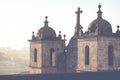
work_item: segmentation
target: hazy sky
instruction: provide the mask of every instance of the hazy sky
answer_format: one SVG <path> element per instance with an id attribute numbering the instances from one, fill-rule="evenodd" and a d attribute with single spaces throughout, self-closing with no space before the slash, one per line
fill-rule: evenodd
<path id="1" fill-rule="evenodd" d="M 67 40 L 68 42 L 73 33 L 74 33 L 74 29 L 76 22 L 76 16 L 75 12 L 79 6 L 83 12 L 81 15 L 81 25 L 82 25 L 84 29 L 82 30 L 86 31 L 89 24 L 92 20 L 96 19 L 97 15 L 98 8 L 98 4 L 101 3 L 102 7 L 101 9 L 103 12 L 103 18 L 109 21 L 111 23 L 114 33 L 116 30 L 116 26 L 119 25 L 120 25 L 120 0 L 0 0 L 0 47 L 4 47 L 9 46 L 13 48 L 20 48 L 24 46 L 29 46 L 29 42 L 26 40 L 31 39 L 32 33 L 32 31 L 34 31 L 36 36 L 36 34 L 39 28 L 41 28 L 44 24 L 45 16 L 48 16 L 49 26 L 53 28 L 56 32 L 58 35 L 58 31 L 62 31 L 62 34 L 66 34 Z"/>

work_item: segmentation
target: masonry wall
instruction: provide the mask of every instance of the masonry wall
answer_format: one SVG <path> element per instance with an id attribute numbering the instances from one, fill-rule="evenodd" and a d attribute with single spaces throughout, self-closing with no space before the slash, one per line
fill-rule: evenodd
<path id="1" fill-rule="evenodd" d="M 99 37 L 98 40 L 98 69 L 99 71 L 108 70 L 119 70 L 120 66 L 120 38 L 116 37 Z M 108 63 L 108 46 L 111 45 L 113 46 L 113 66 L 109 66 Z"/>
<path id="2" fill-rule="evenodd" d="M 83 71 L 106 71 L 110 70 L 114 71 L 115 70 L 120 70 L 120 38 L 116 37 L 95 37 L 91 38 L 82 38 L 78 39 L 78 65 L 77 70 L 78 72 Z M 111 65 L 108 65 L 108 46 L 111 45 L 113 46 L 113 63 L 112 67 Z M 85 65 L 85 47 L 86 45 L 89 46 L 90 52 L 90 63 L 89 65 Z"/>
<path id="3" fill-rule="evenodd" d="M 30 42 L 30 66 L 33 67 L 38 68 L 42 67 L 42 63 L 41 56 L 42 58 L 42 53 L 41 48 L 42 50 L 41 42 L 39 41 L 35 42 Z M 35 47 L 37 50 L 37 62 L 34 62 L 34 51 Z"/>
<path id="4" fill-rule="evenodd" d="M 49 71 L 52 73 L 55 72 L 55 73 L 64 72 L 65 70 L 65 55 L 64 51 L 65 45 L 64 41 L 60 40 L 56 41 L 42 41 L 42 64 L 43 68 L 42 66 L 43 70 L 44 68 L 43 73 Z M 55 51 L 56 57 L 55 61 L 56 59 L 55 63 L 55 66 L 50 66 L 50 50 L 52 47 Z M 51 68 L 51 72 L 50 70 Z"/>
<path id="5" fill-rule="evenodd" d="M 67 62 L 66 66 L 67 72 L 76 72 L 77 66 L 77 53 L 78 55 L 77 50 L 78 50 L 77 43 L 77 37 L 73 36 L 70 41 L 67 47 L 67 55 L 66 53 L 67 57 L 66 56 L 67 60 L 66 58 Z"/>
<path id="6" fill-rule="evenodd" d="M 39 41 L 35 41 L 37 42 L 30 42 L 30 73 L 33 74 L 33 73 L 36 74 L 43 72 L 41 71 L 42 63 L 42 57 L 41 59 L 42 55 L 42 52 L 41 48 L 42 50 L 41 42 Z M 34 51 L 35 47 L 37 50 L 37 62 L 34 62 Z"/>
<path id="7" fill-rule="evenodd" d="M 82 39 L 78 39 L 78 57 L 77 64 L 78 62 L 77 67 L 77 72 L 88 71 L 97 71 L 97 45 L 98 47 L 97 42 L 97 38 L 80 38 Z M 86 65 L 85 62 L 85 47 L 88 46 L 89 48 L 89 65 Z"/>
<path id="8" fill-rule="evenodd" d="M 34 41 L 30 43 L 30 68 L 31 66 L 30 71 L 30 73 L 57 73 L 64 72 L 65 70 L 65 52 L 64 54 L 65 42 L 62 40 L 45 40 L 41 41 Z M 54 49 L 55 57 L 54 56 L 55 63 L 54 67 L 53 65 L 50 65 L 50 49 Z M 34 51 L 35 47 L 37 50 L 37 62 L 34 62 Z"/>

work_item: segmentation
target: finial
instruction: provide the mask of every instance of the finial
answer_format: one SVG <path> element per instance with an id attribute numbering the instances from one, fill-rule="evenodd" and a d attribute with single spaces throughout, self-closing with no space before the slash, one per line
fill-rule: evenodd
<path id="1" fill-rule="evenodd" d="M 59 35 L 61 35 L 61 31 L 59 31 Z"/>
<path id="2" fill-rule="evenodd" d="M 102 13 L 101 9 L 102 5 L 99 3 L 98 7 L 99 9 L 97 13 L 98 13 L 98 18 L 102 18 Z"/>
<path id="3" fill-rule="evenodd" d="M 117 26 L 118 29 L 120 26 L 118 25 Z"/>
<path id="4" fill-rule="evenodd" d="M 118 31 L 119 29 L 120 26 L 118 24 L 117 26 Z"/>
<path id="5" fill-rule="evenodd" d="M 48 16 L 45 16 L 45 22 L 44 20 L 45 25 L 43 26 L 48 27 L 48 20 L 47 22 Z"/>
<path id="6" fill-rule="evenodd" d="M 32 32 L 33 34 L 34 36 L 34 31 Z"/>
<path id="7" fill-rule="evenodd" d="M 48 17 L 49 16 L 45 16 L 46 22 Z"/>
<path id="8" fill-rule="evenodd" d="M 32 39 L 35 39 L 34 30 L 32 33 Z"/>
<path id="9" fill-rule="evenodd" d="M 59 33 L 58 38 L 61 40 L 62 39 L 61 32 L 60 30 Z"/>
<path id="10" fill-rule="evenodd" d="M 119 37 L 120 35 L 120 29 L 119 31 L 120 26 L 118 25 L 117 24 L 117 29 L 116 33 Z"/>
<path id="11" fill-rule="evenodd" d="M 101 5 L 100 2 L 98 6 L 99 10 L 101 9 Z"/>
<path id="12" fill-rule="evenodd" d="M 66 39 L 66 35 L 64 33 L 63 37 L 64 35 L 64 40 L 66 41 L 65 37 Z"/>

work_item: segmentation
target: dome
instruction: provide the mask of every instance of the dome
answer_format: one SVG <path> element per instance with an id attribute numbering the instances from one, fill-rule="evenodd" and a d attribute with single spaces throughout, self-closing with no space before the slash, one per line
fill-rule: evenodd
<path id="1" fill-rule="evenodd" d="M 94 33 L 98 35 L 111 35 L 112 33 L 112 28 L 110 23 L 106 20 L 102 18 L 101 4 L 100 6 L 100 3 L 98 6 L 99 10 L 98 13 L 97 11 L 98 15 L 97 19 L 94 20 L 89 24 L 88 29 L 88 33 Z"/>
<path id="2" fill-rule="evenodd" d="M 44 39 L 42 40 L 50 39 L 48 40 L 52 39 L 56 39 L 56 32 L 55 32 L 53 28 L 52 30 L 52 28 L 48 26 L 47 15 L 46 18 L 46 22 L 45 20 L 44 24 L 45 22 L 44 27 L 40 28 L 37 33 L 37 38 L 40 39 Z"/>
<path id="3" fill-rule="evenodd" d="M 111 24 L 107 21 L 101 18 L 99 20 L 98 18 L 94 20 L 89 24 L 88 31 L 91 32 L 96 32 L 97 30 L 98 29 L 100 33 L 112 33 L 112 29 Z"/>

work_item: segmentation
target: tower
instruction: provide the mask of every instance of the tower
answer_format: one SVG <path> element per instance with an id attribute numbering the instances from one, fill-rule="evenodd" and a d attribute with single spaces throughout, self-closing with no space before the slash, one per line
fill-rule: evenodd
<path id="1" fill-rule="evenodd" d="M 89 24 L 88 29 L 83 35 L 79 37 L 78 42 L 78 53 L 77 68 L 77 72 L 88 71 L 105 71 L 114 70 L 118 70 L 120 66 L 120 61 L 119 63 L 120 57 L 120 44 L 119 46 L 120 42 L 119 31 L 119 26 L 117 26 L 118 30 L 114 34 L 112 31 L 112 27 L 110 23 L 106 20 L 102 18 L 102 16 L 101 5 L 99 4 L 98 6 L 97 19 L 94 20 Z"/>
<path id="2" fill-rule="evenodd" d="M 34 35 L 34 31 L 32 37 L 32 38 L 33 39 L 29 40 L 30 44 L 30 73 L 60 73 L 65 71 L 65 55 L 64 51 L 65 47 L 65 40 L 63 39 L 62 38 L 61 32 L 60 32 L 58 37 L 56 36 L 56 32 L 52 28 L 48 26 L 48 24 L 47 17 L 48 19 L 47 15 L 45 18 L 44 25 L 43 27 L 39 29 L 36 36 Z"/>
<path id="3" fill-rule="evenodd" d="M 80 35 L 81 37 L 83 34 L 82 27 L 80 23 L 80 15 L 82 12 L 79 7 L 78 10 L 75 12 L 77 16 L 76 18 L 76 22 L 74 34 L 70 40 L 67 47 L 67 60 L 66 58 L 67 62 L 66 66 L 67 72 L 76 72 L 77 66 L 78 52 L 78 42 L 77 41 Z"/>

